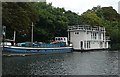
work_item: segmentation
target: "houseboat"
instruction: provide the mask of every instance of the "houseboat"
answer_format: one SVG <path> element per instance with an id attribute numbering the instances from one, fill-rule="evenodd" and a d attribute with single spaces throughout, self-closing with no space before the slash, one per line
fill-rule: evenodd
<path id="1" fill-rule="evenodd" d="M 74 51 L 75 50 L 86 50 L 101 49 L 107 49 L 109 47 L 108 44 L 108 42 L 111 40 L 108 40 L 105 34 L 106 33 L 105 28 L 105 27 L 96 26 L 84 25 L 78 25 L 76 26 L 69 26 L 67 32 L 68 30 L 68 40 L 71 44 L 72 43 Z"/>

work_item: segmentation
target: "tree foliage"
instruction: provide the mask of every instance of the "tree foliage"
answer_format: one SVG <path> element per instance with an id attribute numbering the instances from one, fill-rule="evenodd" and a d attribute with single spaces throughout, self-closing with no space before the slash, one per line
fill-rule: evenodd
<path id="1" fill-rule="evenodd" d="M 97 15 L 94 11 L 90 10 L 89 10 L 85 12 L 81 15 L 81 18 L 82 24 L 88 24 L 94 26 L 102 26 L 102 19 L 99 17 Z"/>
<path id="2" fill-rule="evenodd" d="M 32 4 L 31 3 L 17 2 L 5 2 L 3 3 L 2 4 L 3 8 L 2 13 L 3 11 L 2 15 L 3 19 L 2 17 L 3 21 L 3 25 L 8 26 L 10 26 L 12 29 L 17 30 L 23 31 L 21 30 L 27 30 L 29 26 L 30 27 L 33 21 L 34 23 L 37 17 L 37 14 L 35 13 L 37 13 L 32 6 Z"/>
<path id="3" fill-rule="evenodd" d="M 69 11 L 67 11 L 63 8 L 55 7 L 54 8 L 50 2 L 49 4 L 43 3 L 36 3 L 35 6 L 36 10 L 37 9 L 39 16 L 39 20 L 36 25 L 36 31 L 37 36 L 41 36 L 42 34 L 43 38 L 45 39 L 40 39 L 37 41 L 44 41 L 52 39 L 54 39 L 55 36 L 67 36 L 67 27 L 68 25 L 72 25 L 79 24 L 79 15 L 76 14 L 76 13 Z M 44 38 L 45 37 L 47 36 L 47 38 Z M 39 34 L 37 34 L 38 31 Z M 36 37 L 39 38 L 41 37 Z"/>
<path id="4" fill-rule="evenodd" d="M 33 3 L 18 2 L 3 2 L 2 5 L 2 25 L 6 26 L 7 28 L 7 33 L 6 37 L 7 36 L 6 38 L 12 37 L 9 35 L 12 35 L 13 37 L 13 32 L 14 30 L 17 31 L 18 35 L 20 35 L 19 37 L 24 34 L 29 32 L 30 27 L 32 23 L 32 22 L 36 22 L 37 18 L 37 14 L 36 10 L 32 7 L 33 5 Z M 12 33 L 12 34 L 8 34 L 11 33 Z"/>

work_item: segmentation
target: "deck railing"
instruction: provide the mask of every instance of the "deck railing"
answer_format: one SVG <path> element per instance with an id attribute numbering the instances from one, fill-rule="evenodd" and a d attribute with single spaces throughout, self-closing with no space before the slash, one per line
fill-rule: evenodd
<path id="1" fill-rule="evenodd" d="M 76 26 L 70 26 L 68 27 L 68 31 L 78 30 L 82 30 L 93 31 L 100 31 L 104 32 L 105 30 L 105 28 L 104 27 L 96 26 L 93 27 L 89 25 L 78 25 Z"/>

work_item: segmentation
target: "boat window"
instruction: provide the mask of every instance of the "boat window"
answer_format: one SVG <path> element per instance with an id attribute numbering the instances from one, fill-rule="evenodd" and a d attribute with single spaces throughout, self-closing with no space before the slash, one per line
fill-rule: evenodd
<path id="1" fill-rule="evenodd" d="M 89 45 L 87 40 L 87 47 L 88 49 L 88 45 Z"/>
<path id="2" fill-rule="evenodd" d="M 79 32 L 75 32 L 75 34 L 79 34 Z"/>
<path id="3" fill-rule="evenodd" d="M 60 38 L 57 39 L 60 40 Z"/>
<path id="4" fill-rule="evenodd" d="M 89 42 L 89 49 L 90 47 L 90 40 Z"/>
<path id="5" fill-rule="evenodd" d="M 79 32 L 76 33 L 79 34 Z"/>
<path id="6" fill-rule="evenodd" d="M 91 40 L 93 37 L 93 33 L 91 33 Z"/>
<path id="7" fill-rule="evenodd" d="M 101 33 L 99 33 L 99 39 L 101 39 Z"/>
<path id="8" fill-rule="evenodd" d="M 97 35 L 95 32 L 95 40 Z"/>
<path id="9" fill-rule="evenodd" d="M 105 34 L 103 32 L 103 40 L 105 40 Z"/>
<path id="10" fill-rule="evenodd" d="M 84 48 L 86 48 L 86 41 L 84 41 Z"/>
<path id="11" fill-rule="evenodd" d="M 87 44 L 85 42 L 84 45 L 87 49 L 88 48 L 90 48 L 90 41 L 87 41 Z M 87 47 L 85 46 L 87 45 Z"/>

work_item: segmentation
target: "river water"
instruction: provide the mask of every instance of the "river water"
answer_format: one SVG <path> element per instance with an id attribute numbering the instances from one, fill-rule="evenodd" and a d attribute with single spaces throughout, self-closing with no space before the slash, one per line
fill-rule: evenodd
<path id="1" fill-rule="evenodd" d="M 114 75 L 118 74 L 118 51 L 89 51 L 87 52 L 74 52 L 70 53 L 54 54 L 36 55 L 20 57 L 21 56 L 13 57 L 2 57 L 2 74 L 5 75 L 9 75 L 7 74 L 14 75 Z"/>

